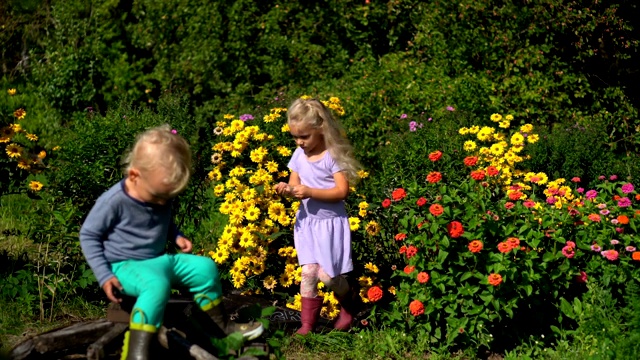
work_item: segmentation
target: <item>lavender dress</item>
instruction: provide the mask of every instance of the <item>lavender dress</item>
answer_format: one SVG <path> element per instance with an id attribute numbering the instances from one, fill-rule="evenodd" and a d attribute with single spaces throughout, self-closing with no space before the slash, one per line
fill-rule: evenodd
<path id="1" fill-rule="evenodd" d="M 348 218 L 343 201 L 335 202 L 324 202 L 308 198 L 302 200 L 300 207 L 296 216 L 296 222 L 294 226 L 294 241 L 300 265 L 318 263 L 329 276 L 334 277 L 353 270 L 351 254 L 351 236 Z M 333 175 L 341 170 L 327 150 L 321 159 L 312 162 L 308 160 L 302 149 L 298 147 L 293 154 L 288 167 L 299 175 L 302 184 L 312 188 L 327 189 L 335 187 Z"/>

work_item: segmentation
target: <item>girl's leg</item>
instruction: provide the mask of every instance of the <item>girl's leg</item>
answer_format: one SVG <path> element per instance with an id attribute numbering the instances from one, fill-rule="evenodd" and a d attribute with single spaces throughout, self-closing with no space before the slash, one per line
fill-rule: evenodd
<path id="1" fill-rule="evenodd" d="M 206 327 L 214 330 L 216 336 L 224 337 L 234 332 L 241 332 L 246 339 L 252 340 L 261 335 L 264 329 L 260 322 L 240 323 L 235 323 L 229 319 L 222 303 L 222 291 L 221 284 L 217 267 L 215 263 L 211 258 L 189 254 L 178 254 L 170 256 L 173 271 L 172 283 L 186 286 L 190 292 L 194 294 L 194 300 L 204 312 L 209 315 L 209 319 L 200 319 L 204 322 L 208 323 Z"/>
<path id="2" fill-rule="evenodd" d="M 350 289 L 348 282 L 344 276 L 340 275 L 332 278 L 320 267 L 318 269 L 318 276 L 319 280 L 323 282 L 329 289 L 331 289 L 338 298 L 344 296 Z"/>
<path id="3" fill-rule="evenodd" d="M 334 324 L 334 328 L 340 330 L 348 330 L 351 326 L 353 319 L 357 313 L 359 305 L 359 295 L 354 293 L 350 287 L 346 278 L 342 274 L 332 278 L 321 268 L 319 268 L 318 273 L 319 279 L 329 288 L 333 291 L 336 299 L 337 299 L 341 306 L 339 317 Z"/>
<path id="4" fill-rule="evenodd" d="M 318 273 L 319 265 L 317 264 L 306 264 L 302 266 L 301 297 L 301 318 L 302 326 L 296 333 L 300 335 L 305 335 L 313 330 L 318 319 L 322 308 L 323 298 L 317 296 Z"/>

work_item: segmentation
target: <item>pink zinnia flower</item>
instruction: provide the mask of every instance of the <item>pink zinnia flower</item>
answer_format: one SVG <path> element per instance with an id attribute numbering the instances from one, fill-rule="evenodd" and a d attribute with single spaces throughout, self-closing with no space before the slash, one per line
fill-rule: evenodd
<path id="1" fill-rule="evenodd" d="M 596 206 L 600 209 L 605 209 L 607 205 L 603 203 L 599 204 Z"/>
<path id="2" fill-rule="evenodd" d="M 599 246 L 600 245 L 595 244 L 591 245 L 591 250 L 597 252 L 599 252 L 603 249 Z"/>
<path id="3" fill-rule="evenodd" d="M 523 204 L 525 207 L 530 208 L 534 207 L 535 206 L 535 202 L 534 201 L 529 199 L 530 200 L 525 201 Z"/>
<path id="4" fill-rule="evenodd" d="M 615 239 L 613 239 L 610 241 L 611 245 L 615 245 L 619 244 L 619 240 Z"/>
<path id="5" fill-rule="evenodd" d="M 548 197 L 546 200 L 547 203 L 552 205 L 553 204 L 558 200 L 556 198 L 552 196 L 553 197 Z"/>
<path id="6" fill-rule="evenodd" d="M 612 219 L 611 222 L 612 224 L 616 225 L 620 222 L 616 219 Z"/>
<path id="7" fill-rule="evenodd" d="M 624 197 L 618 200 L 618 207 L 627 207 L 631 205 L 631 201 L 628 197 Z"/>
<path id="8" fill-rule="evenodd" d="M 601 175 L 597 178 L 600 180 L 604 180 L 607 178 L 603 175 Z"/>
<path id="9" fill-rule="evenodd" d="M 624 229 L 619 227 L 615 227 L 617 228 L 615 229 L 617 233 L 623 233 L 624 231 Z"/>
<path id="10" fill-rule="evenodd" d="M 596 222 L 600 222 L 601 218 L 599 215 L 595 214 L 592 214 L 588 215 L 589 220 Z"/>
<path id="11" fill-rule="evenodd" d="M 505 204 L 505 208 L 508 209 L 512 209 L 515 205 L 514 203 L 510 202 L 506 202 Z"/>
<path id="12" fill-rule="evenodd" d="M 609 178 L 610 181 L 614 181 L 618 179 L 618 176 L 616 175 L 611 175 Z"/>
<path id="13" fill-rule="evenodd" d="M 584 188 L 580 187 L 581 188 L 577 188 L 576 191 L 579 193 L 584 193 Z"/>
<path id="14" fill-rule="evenodd" d="M 580 274 L 575 276 L 576 282 L 581 283 L 586 283 L 588 279 L 586 272 L 582 271 L 580 271 Z"/>
<path id="15" fill-rule="evenodd" d="M 573 177 L 571 180 L 571 181 L 576 183 L 581 181 L 582 180 L 578 177 Z"/>
<path id="16" fill-rule="evenodd" d="M 568 245 L 562 248 L 562 253 L 565 257 L 569 258 L 573 258 L 575 254 L 575 252 L 574 247 L 568 246 Z"/>
<path id="17" fill-rule="evenodd" d="M 585 197 L 590 200 L 595 199 L 597 195 L 597 191 L 593 190 L 588 190 L 585 196 Z"/>
<path id="18" fill-rule="evenodd" d="M 605 216 L 609 214 L 610 212 L 609 210 L 605 209 L 599 211 L 600 214 Z"/>
<path id="19" fill-rule="evenodd" d="M 613 261 L 617 260 L 619 255 L 617 251 L 615 250 L 607 250 L 600 253 L 606 258 L 611 261 Z"/>
<path id="20" fill-rule="evenodd" d="M 626 251 L 631 252 L 635 252 L 636 250 L 636 248 L 632 246 L 627 246 L 625 249 Z"/>
<path id="21" fill-rule="evenodd" d="M 634 191 L 634 187 L 633 184 L 629 183 L 622 185 L 622 192 L 626 194 L 630 193 Z"/>

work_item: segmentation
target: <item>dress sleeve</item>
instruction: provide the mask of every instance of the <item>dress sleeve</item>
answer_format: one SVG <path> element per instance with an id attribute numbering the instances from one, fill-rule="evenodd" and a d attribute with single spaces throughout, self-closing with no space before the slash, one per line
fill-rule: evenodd
<path id="1" fill-rule="evenodd" d="M 287 166 L 290 170 L 299 173 L 298 160 L 299 157 L 302 150 L 301 148 L 297 147 L 292 156 Z"/>
<path id="2" fill-rule="evenodd" d="M 333 158 L 332 156 L 327 156 L 328 162 L 328 166 L 332 175 L 343 170 Z"/>

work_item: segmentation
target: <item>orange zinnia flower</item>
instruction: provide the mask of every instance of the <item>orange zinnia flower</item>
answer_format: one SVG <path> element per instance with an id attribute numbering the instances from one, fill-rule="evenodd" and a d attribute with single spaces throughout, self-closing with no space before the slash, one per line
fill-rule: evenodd
<path id="1" fill-rule="evenodd" d="M 414 245 L 410 245 L 406 250 L 406 255 L 407 259 L 409 259 L 417 254 L 418 250 Z"/>
<path id="2" fill-rule="evenodd" d="M 432 204 L 429 209 L 430 213 L 435 216 L 440 216 L 443 212 L 443 208 L 441 205 L 437 204 Z"/>
<path id="3" fill-rule="evenodd" d="M 415 266 L 407 265 L 404 269 L 404 271 L 406 274 L 410 274 L 415 270 Z"/>
<path id="4" fill-rule="evenodd" d="M 493 166 L 488 166 L 486 170 L 487 170 L 487 174 L 490 176 L 495 176 L 499 174 L 499 170 L 495 167 Z"/>
<path id="5" fill-rule="evenodd" d="M 636 194 L 635 197 L 636 200 L 640 201 L 640 194 Z"/>
<path id="6" fill-rule="evenodd" d="M 465 157 L 465 160 L 464 158 L 463 163 L 467 166 L 472 166 L 476 165 L 478 158 L 479 157 L 472 156 L 468 156 L 470 157 Z"/>
<path id="7" fill-rule="evenodd" d="M 394 201 L 398 201 L 402 199 L 406 196 L 406 191 L 402 188 L 397 188 L 399 189 L 395 189 L 392 193 L 392 198 Z"/>
<path id="8" fill-rule="evenodd" d="M 505 241 L 498 244 L 498 250 L 502 253 L 506 253 L 510 251 L 511 251 L 512 247 L 510 246 L 508 242 Z"/>
<path id="9" fill-rule="evenodd" d="M 628 224 L 629 222 L 629 218 L 625 215 L 621 215 L 617 217 L 618 222 L 621 224 Z"/>
<path id="10" fill-rule="evenodd" d="M 409 307 L 410 311 L 413 316 L 418 316 L 424 313 L 424 306 L 422 302 L 418 300 L 414 300 L 410 303 Z"/>
<path id="11" fill-rule="evenodd" d="M 439 182 L 442 178 L 442 176 L 440 172 L 431 172 L 427 175 L 426 180 L 430 183 L 435 183 Z"/>
<path id="12" fill-rule="evenodd" d="M 395 240 L 397 241 L 401 241 L 407 238 L 407 235 L 404 233 L 397 233 L 399 234 L 395 235 Z"/>
<path id="13" fill-rule="evenodd" d="M 485 177 L 485 171 L 483 170 L 476 170 L 471 172 L 471 178 L 477 181 L 480 181 L 484 179 Z"/>
<path id="14" fill-rule="evenodd" d="M 375 302 L 379 300 L 383 297 L 383 292 L 381 288 L 377 286 L 372 286 L 372 287 L 368 289 L 367 294 L 368 299 L 372 302 Z"/>
<path id="15" fill-rule="evenodd" d="M 429 281 L 430 277 L 426 272 L 420 272 L 419 274 L 418 272 L 417 279 L 418 281 L 423 284 Z"/>
<path id="16" fill-rule="evenodd" d="M 640 251 L 636 251 L 632 253 L 632 259 L 636 261 L 640 261 Z"/>
<path id="17" fill-rule="evenodd" d="M 483 243 L 479 240 L 475 240 L 471 242 L 470 242 L 468 246 L 469 250 L 473 253 L 477 253 L 481 251 L 483 247 Z"/>
<path id="18" fill-rule="evenodd" d="M 488 283 L 494 286 L 497 286 L 501 284 L 503 280 L 501 275 L 493 273 L 488 276 Z"/>
<path id="19" fill-rule="evenodd" d="M 518 191 L 514 191 L 509 194 L 510 201 L 511 200 L 515 201 L 520 199 L 523 195 L 524 194 Z"/>
<path id="20" fill-rule="evenodd" d="M 437 161 L 438 160 L 442 157 L 442 152 L 438 150 L 429 154 L 428 158 L 433 162 Z"/>
<path id="21" fill-rule="evenodd" d="M 447 229 L 449 233 L 449 235 L 453 238 L 457 238 L 463 235 L 464 233 L 463 225 L 458 221 L 453 221 L 447 225 Z"/>
<path id="22" fill-rule="evenodd" d="M 520 244 L 520 240 L 519 239 L 514 237 L 511 237 L 506 240 L 507 242 L 511 247 L 512 248 L 518 248 Z"/>

